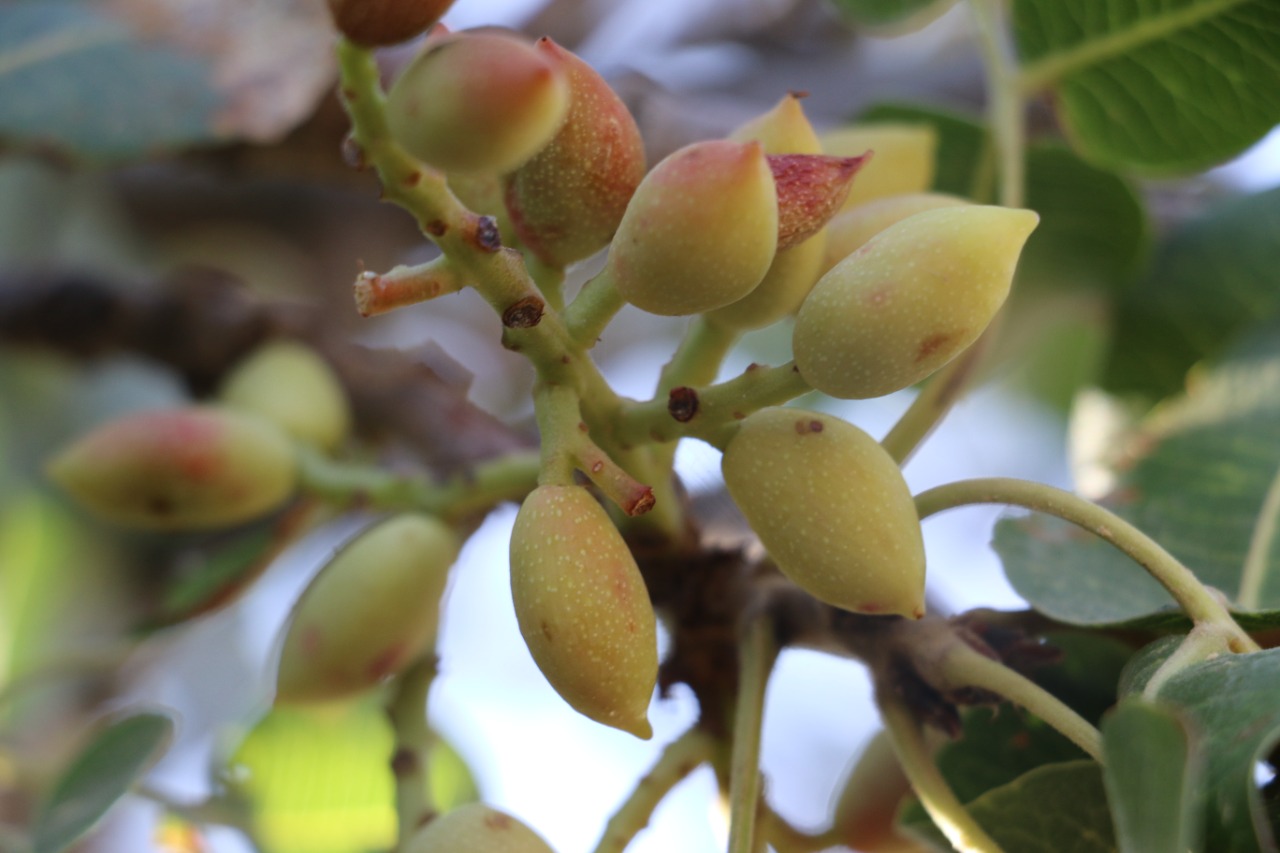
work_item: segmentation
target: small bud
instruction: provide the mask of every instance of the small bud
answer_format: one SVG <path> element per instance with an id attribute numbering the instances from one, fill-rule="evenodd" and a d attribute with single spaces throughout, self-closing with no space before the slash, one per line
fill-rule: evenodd
<path id="1" fill-rule="evenodd" d="M 782 98 L 774 108 L 740 126 L 730 134 L 729 139 L 739 142 L 758 141 L 764 146 L 766 154 L 822 154 L 823 150 L 817 135 L 803 110 L 800 99 L 795 94 L 788 94 Z"/>
<path id="2" fill-rule="evenodd" d="M 407 41 L 425 31 L 439 20 L 455 0 L 328 0 L 328 4 L 338 30 L 351 41 L 366 46 L 387 46 Z"/>
<path id="3" fill-rule="evenodd" d="M 777 187 L 779 216 L 778 249 L 783 250 L 795 246 L 818 232 L 841 207 L 857 173 L 868 159 L 865 155 L 861 157 L 832 157 L 817 155 L 770 155 L 768 159 Z"/>
<path id="4" fill-rule="evenodd" d="M 928 210 L 970 204 L 968 200 L 956 196 L 934 193 L 913 193 L 882 198 L 840 212 L 827 224 L 828 239 L 820 275 L 824 274 L 883 230 L 907 217 Z"/>
<path id="5" fill-rule="evenodd" d="M 647 739 L 653 734 L 646 715 L 657 677 L 656 622 L 649 596 L 635 560 L 607 513 L 586 490 L 578 486 L 547 485 L 536 488 L 525 500 L 517 516 L 510 543 L 512 595 L 519 626 L 531 654 L 552 687 L 577 711 L 596 721 Z"/>
<path id="6" fill-rule="evenodd" d="M 392 135 L 414 156 L 443 171 L 502 173 L 515 169 L 542 149 L 554 136 L 565 117 L 569 103 L 569 88 L 563 72 L 530 46 L 514 37 L 492 33 L 460 33 L 431 41 L 394 83 L 388 95 L 387 116 Z"/>
<path id="7" fill-rule="evenodd" d="M 83 506 L 100 517 L 122 525 L 161 530 L 204 529 L 230 526 L 253 520 L 281 506 L 293 492 L 297 475 L 295 453 L 284 433 L 273 424 L 255 415 L 205 407 L 135 413 L 104 424 L 66 449 L 49 463 L 48 475 Z"/>
<path id="8" fill-rule="evenodd" d="M 646 172 L 644 145 L 638 127 L 624 103 L 593 68 L 546 37 L 538 42 L 535 49 L 564 72 L 570 86 L 570 107 L 563 126 L 547 146 L 507 178 L 505 202 L 519 239 L 549 266 L 562 267 L 588 257 L 606 246 L 618 228 L 628 203 Z"/>
<path id="9" fill-rule="evenodd" d="M 440 604 L 450 569 L 461 546 L 453 529 L 432 516 L 406 513 L 374 525 L 343 547 L 309 584 L 295 606 L 284 638 L 277 680 L 276 702 L 307 702 L 335 700 L 357 695 L 402 669 L 434 639 L 437 632 Z"/>
<path id="10" fill-rule="evenodd" d="M 1022 246 L 1040 219 L 1033 211 L 989 206 L 966 205 L 924 211 L 893 224 L 834 267 L 817 282 L 798 313 L 793 335 L 793 349 L 798 369 L 807 382 L 827 394 L 846 399 L 862 399 L 884 395 L 911 385 L 936 371 L 974 342 L 991 321 L 1007 296 Z"/>
<path id="11" fill-rule="evenodd" d="M 897 464 L 875 440 L 860 429 L 834 416 L 790 408 L 768 408 L 746 417 L 721 458 L 727 490 L 785 576 L 819 600 L 853 612 L 921 617 L 924 611 L 925 558 L 921 530 L 913 499 Z"/>
<path id="12" fill-rule="evenodd" d="M 344 441 L 350 431 L 351 415 L 345 392 L 334 370 L 311 348 L 296 342 L 280 341 L 264 345 L 235 367 L 225 380 L 220 391 L 220 398 L 229 407 L 257 414 L 275 423 L 293 437 L 327 451 L 333 451 Z"/>
<path id="13" fill-rule="evenodd" d="M 715 140 L 691 144 L 666 157 L 644 178 L 628 206 L 610 251 L 608 267 L 619 292 L 631 303 L 651 313 L 673 316 L 701 313 L 732 303 L 746 295 L 760 283 L 772 262 L 777 246 L 778 202 L 773 177 L 760 144 Z"/>
<path id="14" fill-rule="evenodd" d="M 933 125 L 877 123 L 845 127 L 824 133 L 820 137 L 825 153 L 838 156 L 857 156 L 870 151 L 873 155 L 844 202 L 843 209 L 848 209 L 875 199 L 899 194 L 924 192 L 931 188 L 934 179 L 937 133 Z"/>
<path id="15" fill-rule="evenodd" d="M 517 818 L 483 804 L 474 802 L 462 805 L 432 820 L 412 834 L 401 853 L 554 853 L 551 847 L 536 833 Z"/>

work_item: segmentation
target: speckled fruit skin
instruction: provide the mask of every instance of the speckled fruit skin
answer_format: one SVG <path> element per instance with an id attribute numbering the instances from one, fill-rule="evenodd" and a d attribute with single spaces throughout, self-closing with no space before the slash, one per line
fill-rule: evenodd
<path id="1" fill-rule="evenodd" d="M 912 193 L 878 199 L 841 212 L 831 219 L 827 227 L 828 237 L 820 273 L 824 274 L 886 228 L 908 217 L 928 210 L 970 204 L 968 200 L 955 196 L 937 193 Z"/>
<path id="2" fill-rule="evenodd" d="M 909 386 L 933 373 L 973 343 L 993 318 L 1007 297 L 1021 248 L 1040 219 L 1033 211 L 975 205 L 943 208 L 917 213 L 889 227 L 834 267 L 818 281 L 799 310 L 793 334 L 793 349 L 799 373 L 815 388 L 838 398 L 861 399 L 884 395 Z"/>
<path id="3" fill-rule="evenodd" d="M 860 429 L 834 416 L 790 408 L 767 408 L 747 417 L 727 446 L 721 462 L 727 490 L 783 573 L 799 586 L 822 601 L 853 612 L 921 617 L 924 610 L 925 559 L 921 530 L 913 499 L 896 463 L 876 441 Z"/>
<path id="4" fill-rule="evenodd" d="M 932 186 L 936 169 L 937 132 L 930 124 L 916 124 L 878 123 L 843 127 L 823 133 L 820 137 L 824 153 L 840 156 L 859 156 L 869 150 L 873 152 L 869 162 L 862 169 L 843 205 L 845 210 L 876 199 L 900 194 L 924 192 Z"/>
<path id="5" fill-rule="evenodd" d="M 345 393 L 335 372 L 314 350 L 298 342 L 280 341 L 263 346 L 237 365 L 226 378 L 219 393 L 221 401 L 230 407 L 257 414 L 275 423 L 295 438 L 326 451 L 335 450 L 349 434 L 351 423 L 351 413 Z"/>
<path id="6" fill-rule="evenodd" d="M 253 520 L 281 506 L 293 494 L 297 475 L 296 454 L 286 435 L 277 426 L 257 416 L 208 406 L 135 413 L 100 426 L 49 461 L 48 475 L 84 507 L 103 519 L 125 526 L 159 530 L 209 529 L 230 526 Z"/>
<path id="7" fill-rule="evenodd" d="M 688 145 L 665 158 L 644 178 L 628 206 L 610 250 L 607 268 L 623 298 L 647 312 L 670 316 L 696 314 L 722 307 L 747 295 L 761 282 L 776 253 L 778 222 L 777 194 L 772 174 L 761 144 L 714 140 Z"/>
<path id="8" fill-rule="evenodd" d="M 351 41 L 366 46 L 386 46 L 404 42 L 420 34 L 439 20 L 455 0 L 328 0 L 328 4 L 338 30 Z"/>
<path id="9" fill-rule="evenodd" d="M 300 703 L 345 699 L 371 688 L 409 663 L 436 636 L 441 598 L 461 544 L 456 533 L 439 519 L 421 514 L 402 514 L 376 524 L 345 545 L 309 584 L 293 610 L 283 642 L 277 680 L 277 703 Z"/>
<path id="10" fill-rule="evenodd" d="M 556 691 L 575 709 L 591 719 L 647 739 L 653 734 L 646 715 L 657 677 L 656 621 L 648 593 L 634 558 L 606 512 L 586 490 L 578 486 L 544 485 L 534 490 L 524 501 L 515 522 L 510 545 L 512 594 L 520 630 L 536 663 Z"/>
<path id="11" fill-rule="evenodd" d="M 468 803 L 437 817 L 412 835 L 401 853 L 554 853 L 553 849 L 536 833 L 517 818 L 480 803 Z"/>
<path id="12" fill-rule="evenodd" d="M 546 264 L 558 268 L 589 257 L 604 248 L 615 234 L 629 201 L 646 173 L 645 149 L 638 127 L 624 103 L 591 66 L 547 37 L 535 44 L 535 49 L 564 72 L 570 88 L 570 107 L 564 123 L 549 144 L 507 178 L 505 202 L 514 227 L 522 242 Z"/>
<path id="13" fill-rule="evenodd" d="M 392 135 L 410 154 L 443 171 L 505 173 L 521 166 L 552 139 L 566 116 L 569 104 L 569 86 L 564 74 L 531 46 L 515 38 L 499 34 L 462 32 L 431 41 L 400 76 L 388 92 L 387 117 Z"/>

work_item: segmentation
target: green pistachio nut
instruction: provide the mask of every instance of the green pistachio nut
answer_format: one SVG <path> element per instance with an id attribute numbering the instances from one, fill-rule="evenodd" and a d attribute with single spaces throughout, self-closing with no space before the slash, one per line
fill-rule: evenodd
<path id="1" fill-rule="evenodd" d="M 563 72 L 531 46 L 514 37 L 490 32 L 462 32 L 431 41 L 394 83 L 388 95 L 387 118 L 393 137 L 419 160 L 444 171 L 502 173 L 514 170 L 541 150 L 555 136 L 569 108 L 569 86 Z"/>
<path id="2" fill-rule="evenodd" d="M 347 38 L 356 43 L 367 46 L 383 46 L 401 43 L 417 36 L 438 22 L 455 0 L 327 0 L 336 28 Z"/>
<path id="3" fill-rule="evenodd" d="M 857 156 L 869 151 L 873 154 L 844 202 L 844 210 L 876 199 L 899 194 L 924 192 L 932 186 L 936 168 L 937 131 L 931 124 L 876 123 L 850 126 L 829 131 L 820 136 L 825 153 L 840 156 Z"/>
<path id="4" fill-rule="evenodd" d="M 221 401 L 229 407 L 255 413 L 275 423 L 293 437 L 327 451 L 333 451 L 346 439 L 351 427 L 351 412 L 344 389 L 332 368 L 310 347 L 291 341 L 280 341 L 265 345 L 250 355 L 233 369 L 224 382 L 219 394 Z"/>
<path id="5" fill-rule="evenodd" d="M 510 544 L 512 595 L 520 630 L 533 657 L 550 684 L 573 708 L 591 719 L 647 739 L 653 734 L 646 714 L 657 676 L 656 621 L 645 584 L 633 556 L 606 512 L 584 488 L 565 485 L 541 485 L 523 502 L 515 523 Z"/>
<path id="6" fill-rule="evenodd" d="M 276 702 L 299 703 L 345 699 L 374 687 L 386 677 L 398 672 L 434 640 L 438 628 L 440 604 L 451 567 L 462 545 L 453 529 L 433 516 L 409 513 L 395 516 L 368 529 L 340 549 L 307 586 L 293 609 L 283 643 L 277 679 Z"/>
<path id="7" fill-rule="evenodd" d="M 519 239 L 547 265 L 561 268 L 592 255 L 604 248 L 615 234 L 629 201 L 646 173 L 645 151 L 639 130 L 626 105 L 592 67 L 548 38 L 541 39 L 534 48 L 549 62 L 562 70 L 569 83 L 570 105 L 566 119 L 555 136 L 542 150 L 507 178 L 505 202 Z"/>
<path id="8" fill-rule="evenodd" d="M 773 259 L 777 247 L 778 201 L 773 176 L 762 147 L 758 142 L 744 143 L 715 139 L 686 146 L 661 161 L 642 181 L 627 208 L 611 248 L 607 268 L 621 296 L 647 312 L 669 316 L 688 315 L 712 310 L 742 299 L 762 281 Z"/>
<path id="9" fill-rule="evenodd" d="M 827 228 L 828 238 L 820 274 L 824 274 L 883 230 L 907 217 L 927 210 L 970 204 L 968 200 L 955 196 L 936 193 L 913 193 L 880 198 L 840 212 L 829 222 Z"/>
<path id="10" fill-rule="evenodd" d="M 256 519 L 282 506 L 294 492 L 297 476 L 296 452 L 284 432 L 272 423 L 255 415 L 205 406 L 135 413 L 100 426 L 49 461 L 48 475 L 84 507 L 105 520 L 126 526 L 159 530 L 207 529 L 230 526 Z"/>
<path id="11" fill-rule="evenodd" d="M 871 436 L 835 416 L 790 408 L 768 408 L 748 416 L 728 444 L 721 461 L 728 492 L 784 575 L 818 599 L 853 612 L 921 617 L 924 611 L 925 556 L 920 526 L 913 499 L 897 464 Z"/>
<path id="12" fill-rule="evenodd" d="M 401 853 L 554 853 L 553 849 L 535 832 L 517 818 L 481 803 L 467 803 L 435 818 L 415 832 L 404 846 Z"/>
<path id="13" fill-rule="evenodd" d="M 836 398 L 859 399 L 880 396 L 910 386 L 939 369 L 975 341 L 996 314 L 1008 294 L 1021 248 L 1040 219 L 1033 211 L 990 206 L 967 205 L 930 210 L 910 216 L 889 227 L 839 263 L 818 281 L 799 310 L 793 334 L 793 349 L 800 374 L 814 387 Z"/>

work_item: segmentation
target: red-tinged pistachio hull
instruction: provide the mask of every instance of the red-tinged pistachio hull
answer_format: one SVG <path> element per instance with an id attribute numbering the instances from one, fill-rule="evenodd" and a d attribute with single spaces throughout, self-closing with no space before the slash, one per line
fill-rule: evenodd
<path id="1" fill-rule="evenodd" d="M 780 154 L 767 157 L 774 177 L 778 196 L 779 225 L 777 248 L 783 250 L 797 245 L 817 233 L 840 208 L 854 181 L 855 176 L 866 161 L 867 157 L 837 157 L 797 154 Z"/>
<path id="2" fill-rule="evenodd" d="M 455 0 L 327 0 L 336 27 L 345 37 L 356 43 L 367 46 L 386 46 L 404 42 L 422 33 L 438 21 Z"/>
<path id="3" fill-rule="evenodd" d="M 517 516 L 510 544 L 512 595 L 520 630 L 533 657 L 550 684 L 573 708 L 591 719 L 646 739 L 653 734 L 646 715 L 657 677 L 656 621 L 646 588 L 634 558 L 607 513 L 585 489 L 575 486 L 545 485 L 528 495 Z"/>
<path id="4" fill-rule="evenodd" d="M 864 399 L 892 393 L 924 379 L 971 345 L 991 321 L 1007 297 L 1021 249 L 1040 218 L 1033 211 L 989 206 L 966 205 L 924 211 L 890 226 L 830 270 L 815 285 L 799 311 L 793 335 L 793 349 L 798 370 L 811 385 L 829 395 L 847 399 Z"/>
<path id="5" fill-rule="evenodd" d="M 536 833 L 517 818 L 481 803 L 468 803 L 436 817 L 412 835 L 401 853 L 554 853 L 551 847 Z"/>
<path id="6" fill-rule="evenodd" d="M 728 491 L 782 572 L 799 586 L 822 601 L 853 612 L 921 617 L 924 611 L 925 557 L 921 530 L 913 499 L 897 464 L 876 441 L 860 429 L 836 417 L 792 408 L 763 409 L 745 419 L 725 450 L 721 465 Z"/>
<path id="7" fill-rule="evenodd" d="M 328 451 L 334 450 L 346 439 L 351 427 L 350 407 L 340 381 L 330 366 L 311 348 L 297 342 L 281 341 L 266 345 L 251 354 L 231 371 L 220 389 L 219 398 L 229 407 L 257 414 L 275 423 L 296 439 Z"/>
<path id="8" fill-rule="evenodd" d="M 760 283 L 772 262 L 777 246 L 778 202 L 773 177 L 760 144 L 715 140 L 691 144 L 666 157 L 644 178 L 628 206 L 610 250 L 608 269 L 621 296 L 647 312 L 670 316 L 688 315 L 712 310 L 741 299 Z"/>
<path id="9" fill-rule="evenodd" d="M 507 178 L 505 201 L 516 235 L 545 263 L 556 268 L 587 258 L 607 246 L 619 226 L 630 199 L 646 173 L 645 149 L 638 127 L 624 103 L 592 67 L 546 37 L 538 42 L 535 49 L 564 72 L 569 85 L 570 105 L 566 119 L 551 142 Z"/>
<path id="10" fill-rule="evenodd" d="M 279 427 L 255 415 L 208 407 L 140 412 L 103 424 L 62 452 L 48 464 L 48 475 L 88 510 L 106 520 L 126 526 L 160 530 L 206 529 L 232 526 L 258 518 L 282 506 L 294 492 L 297 474 L 295 450 Z"/>
<path id="11" fill-rule="evenodd" d="M 375 525 L 344 546 L 310 583 L 293 609 L 283 644 L 277 679 L 276 701 L 284 704 L 347 699 L 371 688 L 402 669 L 434 639 L 438 628 L 440 604 L 450 569 L 462 546 L 455 531 L 435 517 L 405 513 Z"/>
<path id="12" fill-rule="evenodd" d="M 569 107 L 569 86 L 562 71 L 529 45 L 513 37 L 492 33 L 462 32 L 431 41 L 398 78 L 388 94 L 387 116 L 392 135 L 414 156 L 443 171 L 502 173 L 514 170 L 541 150 L 556 135 Z"/>

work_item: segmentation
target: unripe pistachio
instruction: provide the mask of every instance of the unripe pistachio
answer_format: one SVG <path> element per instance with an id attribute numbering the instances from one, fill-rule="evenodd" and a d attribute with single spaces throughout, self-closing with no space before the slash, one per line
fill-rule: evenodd
<path id="1" fill-rule="evenodd" d="M 251 354 L 231 371 L 220 390 L 220 399 L 232 408 L 255 413 L 275 423 L 293 437 L 327 451 L 332 451 L 348 436 L 351 424 L 350 408 L 340 381 L 330 366 L 313 349 L 297 342 L 281 341 L 265 345 Z"/>
<path id="2" fill-rule="evenodd" d="M 533 657 L 550 684 L 575 709 L 591 719 L 647 739 L 653 734 L 646 714 L 657 676 L 656 622 L 648 593 L 634 558 L 607 513 L 584 488 L 567 485 L 541 485 L 523 502 L 515 523 L 510 544 L 512 594 L 520 630 Z"/>
<path id="3" fill-rule="evenodd" d="M 688 145 L 663 159 L 642 181 L 625 212 L 609 254 L 608 268 L 620 294 L 634 305 L 652 313 L 672 316 L 694 314 L 721 307 L 742 298 L 761 282 L 773 259 L 777 247 L 778 201 L 773 177 L 761 144 L 713 140 Z"/>
<path id="4" fill-rule="evenodd" d="M 309 584 L 293 609 L 282 648 L 275 695 L 278 702 L 310 702 L 347 698 L 369 689 L 404 667 L 434 639 L 438 628 L 440 604 L 450 569 L 460 550 L 459 537 L 450 527 L 434 517 L 418 514 L 403 514 L 376 524 L 345 545 Z"/>
<path id="5" fill-rule="evenodd" d="M 392 135 L 414 156 L 443 171 L 504 173 L 513 170 L 529 159 L 550 141 L 564 120 L 569 104 L 569 87 L 563 73 L 532 47 L 513 37 L 490 32 L 478 33 L 462 32 L 431 41 L 394 83 L 388 95 L 387 116 Z"/>
<path id="6" fill-rule="evenodd" d="M 936 193 L 913 193 L 882 198 L 839 212 L 827 225 L 828 240 L 820 274 L 824 274 L 841 261 L 886 228 L 914 214 L 943 207 L 952 207 L 971 203 L 961 197 Z"/>
<path id="7" fill-rule="evenodd" d="M 467 803 L 435 818 L 415 832 L 407 842 L 402 853 L 554 853 L 551 847 L 535 832 L 517 818 L 481 803 Z"/>
<path id="8" fill-rule="evenodd" d="M 881 731 L 866 744 L 836 798 L 832 834 L 839 842 L 851 849 L 873 853 L 913 853 L 927 849 L 898 833 L 896 826 L 896 817 L 901 803 L 911 792 L 911 787 L 886 733 Z"/>
<path id="9" fill-rule="evenodd" d="M 570 88 L 570 106 L 566 119 L 551 142 L 507 178 L 505 202 L 514 226 L 522 242 L 546 264 L 559 268 L 588 257 L 605 247 L 616 231 L 631 198 L 646 172 L 645 150 L 638 127 L 626 106 L 592 66 L 546 37 L 534 46 L 544 57 L 564 72 Z"/>
<path id="10" fill-rule="evenodd" d="M 766 154 L 822 154 L 823 149 L 816 133 L 804 112 L 799 98 L 790 93 L 785 96 L 769 111 L 741 125 L 730 134 L 729 139 L 739 142 L 758 141 L 764 146 Z"/>
<path id="11" fill-rule="evenodd" d="M 437 22 L 451 6 L 454 0 L 327 0 L 337 28 L 345 37 L 358 44 L 369 46 L 386 46 L 406 41 L 420 34 Z"/>
<path id="12" fill-rule="evenodd" d="M 835 416 L 790 408 L 768 408 L 748 416 L 728 444 L 721 461 L 728 492 L 784 575 L 818 599 L 853 612 L 921 617 L 924 610 L 925 557 L 920 526 L 913 499 L 897 464 L 871 435 Z"/>
<path id="13" fill-rule="evenodd" d="M 48 464 L 49 476 L 87 509 L 106 520 L 133 527 L 163 530 L 202 529 L 230 526 L 252 520 L 281 506 L 294 491 L 297 473 L 295 451 L 279 427 L 255 415 L 205 406 L 137 413 L 103 424 L 63 451 Z"/>
<path id="14" fill-rule="evenodd" d="M 799 373 L 816 388 L 835 397 L 858 399 L 880 396 L 914 384 L 937 370 L 973 343 L 990 322 L 1007 297 L 1021 248 L 1040 219 L 1033 211 L 989 206 L 966 205 L 924 211 L 890 226 L 837 265 L 819 280 L 798 312 L 792 345 Z"/>
<path id="15" fill-rule="evenodd" d="M 850 126 L 829 131 L 820 136 L 825 153 L 838 156 L 857 156 L 869 151 L 873 154 L 843 204 L 843 208 L 847 209 L 875 199 L 899 194 L 924 192 L 932 186 L 936 166 L 937 132 L 931 124 L 911 124 L 877 123 Z"/>

